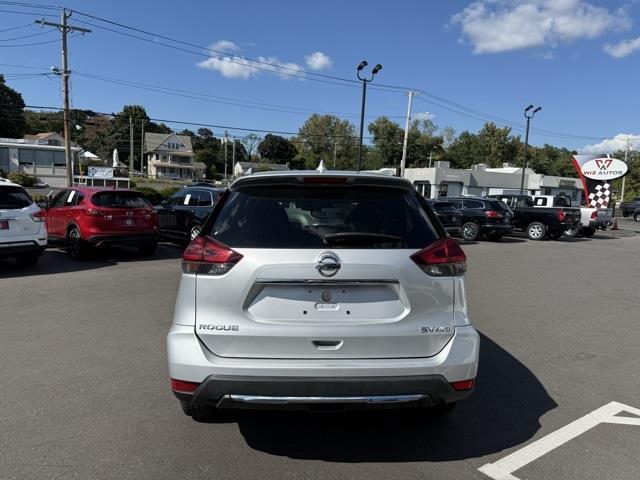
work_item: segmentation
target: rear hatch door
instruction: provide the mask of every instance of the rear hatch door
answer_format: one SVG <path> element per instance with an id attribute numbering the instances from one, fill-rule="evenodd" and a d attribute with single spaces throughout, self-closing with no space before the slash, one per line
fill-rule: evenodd
<path id="1" fill-rule="evenodd" d="M 453 335 L 453 277 L 429 277 L 410 257 L 414 253 L 440 239 L 429 218 L 410 189 L 359 188 L 317 187 L 248 189 L 231 193 L 208 232 L 211 237 L 242 255 L 242 259 L 223 275 L 198 275 L 196 282 L 196 333 L 206 347 L 217 356 L 244 358 L 293 358 L 344 359 L 429 357 L 440 352 Z"/>

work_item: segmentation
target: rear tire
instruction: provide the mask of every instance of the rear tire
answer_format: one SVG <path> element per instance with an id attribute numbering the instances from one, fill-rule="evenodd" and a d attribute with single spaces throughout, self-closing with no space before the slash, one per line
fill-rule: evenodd
<path id="1" fill-rule="evenodd" d="M 563 232 L 561 231 L 559 232 L 555 232 L 549 233 L 549 238 L 553 240 L 559 240 L 562 238 L 563 234 Z"/>
<path id="2" fill-rule="evenodd" d="M 26 267 L 30 267 L 36 265 L 39 259 L 40 255 L 38 254 L 25 254 L 16 257 L 16 262 L 19 266 Z"/>
<path id="3" fill-rule="evenodd" d="M 427 408 L 427 413 L 438 416 L 444 416 L 449 414 L 454 411 L 457 404 L 455 401 L 450 403 L 442 403 L 432 407 Z"/>
<path id="4" fill-rule="evenodd" d="M 73 227 L 67 234 L 67 245 L 69 253 L 72 258 L 76 260 L 83 260 L 87 257 L 88 251 L 88 247 L 81 237 L 79 229 L 77 227 Z"/>
<path id="5" fill-rule="evenodd" d="M 182 410 L 186 415 L 191 417 L 195 421 L 207 423 L 213 423 L 226 421 L 229 417 L 229 412 L 225 410 L 224 411 L 215 407 L 195 407 L 191 405 L 191 402 L 182 400 L 180 402 Z"/>
<path id="6" fill-rule="evenodd" d="M 635 213 L 633 217 L 636 222 L 640 222 L 640 212 L 636 213 Z"/>
<path id="7" fill-rule="evenodd" d="M 479 225 L 474 222 L 467 222 L 462 225 L 461 230 L 461 236 L 463 240 L 468 241 L 475 241 L 479 234 Z"/>
<path id="8" fill-rule="evenodd" d="M 156 251 L 158 246 L 158 242 L 149 242 L 138 247 L 139 252 L 142 256 L 149 257 L 154 255 Z"/>
<path id="9" fill-rule="evenodd" d="M 527 234 L 530 240 L 539 241 L 543 240 L 546 236 L 547 232 L 547 226 L 539 222 L 533 222 L 527 226 Z"/>
<path id="10" fill-rule="evenodd" d="M 581 230 L 580 228 L 575 228 L 571 229 L 568 229 L 564 231 L 564 236 L 571 238 L 578 236 Z"/>
<path id="11" fill-rule="evenodd" d="M 593 228 L 588 227 L 590 228 L 585 228 L 581 230 L 581 234 L 585 237 L 589 238 L 593 236 L 596 232 L 597 231 Z"/>

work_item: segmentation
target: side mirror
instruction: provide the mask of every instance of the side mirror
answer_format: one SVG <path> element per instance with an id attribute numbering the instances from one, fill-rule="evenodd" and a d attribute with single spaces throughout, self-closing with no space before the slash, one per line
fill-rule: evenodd
<path id="1" fill-rule="evenodd" d="M 48 200 L 43 200 L 45 201 L 39 201 L 35 203 L 40 207 L 40 208 L 44 210 L 48 210 L 50 205 Z"/>

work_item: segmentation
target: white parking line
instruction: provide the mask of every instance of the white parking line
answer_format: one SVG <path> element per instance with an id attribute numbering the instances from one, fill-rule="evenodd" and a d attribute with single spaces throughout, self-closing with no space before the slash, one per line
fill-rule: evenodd
<path id="1" fill-rule="evenodd" d="M 495 480 L 521 480 L 512 473 L 601 423 L 632 425 L 640 426 L 640 418 L 617 416 L 619 414 L 625 412 L 640 416 L 640 410 L 618 402 L 611 402 L 563 427 L 493 463 L 486 464 L 479 468 L 480 472 Z"/>

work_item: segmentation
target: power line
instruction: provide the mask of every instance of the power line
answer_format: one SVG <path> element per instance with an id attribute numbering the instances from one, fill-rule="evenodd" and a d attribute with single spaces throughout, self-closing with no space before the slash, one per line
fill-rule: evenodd
<path id="1" fill-rule="evenodd" d="M 27 28 L 32 26 L 32 23 L 27 23 L 29 24 L 18 26 L 12 27 L 0 30 L 0 33 L 3 33 L 11 31 L 19 30 L 20 29 Z"/>
<path id="2" fill-rule="evenodd" d="M 306 109 L 295 107 L 265 103 L 212 95 L 184 90 L 165 87 L 133 81 L 74 71 L 74 73 L 80 76 L 108 83 L 136 88 L 149 91 L 188 98 L 210 101 L 214 103 L 219 103 L 249 108 L 287 113 L 308 115 L 313 113 L 326 114 L 344 117 L 357 117 L 358 115 L 354 113 L 338 112 Z M 402 116 L 384 115 L 389 118 L 400 118 Z"/>
<path id="3" fill-rule="evenodd" d="M 10 38 L 0 39 L 0 42 L 8 41 L 21 40 L 19 39 L 29 38 L 42 35 L 44 34 L 48 34 L 52 32 L 51 30 L 47 30 L 45 31 L 39 32 L 27 35 Z"/>

